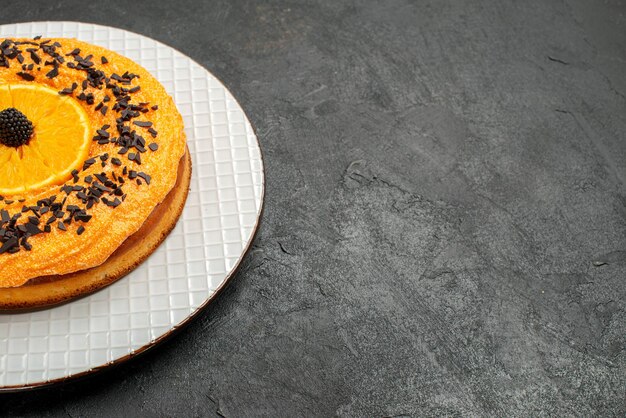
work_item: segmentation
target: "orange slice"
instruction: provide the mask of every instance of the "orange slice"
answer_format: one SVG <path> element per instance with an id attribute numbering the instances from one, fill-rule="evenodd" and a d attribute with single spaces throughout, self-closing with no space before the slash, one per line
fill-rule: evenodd
<path id="1" fill-rule="evenodd" d="M 0 110 L 10 107 L 14 107 L 23 113 L 34 124 L 34 133 L 28 143 L 19 147 L 11 147 L 0 144 L 0 195 L 8 195 L 22 193 L 52 184 L 60 184 L 70 179 L 72 170 L 79 168 L 88 155 L 90 143 L 90 127 L 87 115 L 79 103 L 71 97 L 59 95 L 57 91 L 41 85 L 12 84 L 0 86 Z"/>

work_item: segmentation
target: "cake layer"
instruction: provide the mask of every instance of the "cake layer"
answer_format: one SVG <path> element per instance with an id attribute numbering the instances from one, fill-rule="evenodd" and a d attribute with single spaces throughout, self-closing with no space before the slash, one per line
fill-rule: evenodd
<path id="1" fill-rule="evenodd" d="M 0 311 L 14 311 L 47 307 L 68 301 L 94 292 L 114 282 L 129 273 L 148 257 L 161 243 L 174 227 L 182 212 L 188 194 L 192 167 L 188 150 L 180 161 L 177 171 L 177 180 L 175 186 L 161 203 L 157 205 L 140 229 L 123 242 L 107 260 L 99 266 L 89 269 L 64 275 L 58 275 L 38 277 L 19 287 L 5 288 L 0 288 Z"/>
<path id="2" fill-rule="evenodd" d="M 109 50 L 73 39 L 17 39 L 0 41 L 0 85 L 39 85 L 56 91 L 84 109 L 93 133 L 87 158 L 64 184 L 46 184 L 39 188 L 0 197 L 0 288 L 18 287 L 34 278 L 83 271 L 100 265 L 108 259 L 122 242 L 139 230 L 157 205 L 163 201 L 175 184 L 178 164 L 185 151 L 185 140 L 182 118 L 162 85 L 143 68 L 129 59 Z M 32 120 L 36 134 L 38 129 L 38 120 Z M 66 153 L 77 152 L 70 146 L 66 146 Z M 23 152 L 29 147 L 27 143 L 20 146 Z M 23 176 L 28 176 L 28 169 L 23 169 Z M 62 140 L 59 147 L 64 152 Z"/>

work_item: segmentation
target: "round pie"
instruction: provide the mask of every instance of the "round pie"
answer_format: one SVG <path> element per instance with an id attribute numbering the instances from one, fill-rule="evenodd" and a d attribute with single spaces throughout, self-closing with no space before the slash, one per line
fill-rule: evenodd
<path id="1" fill-rule="evenodd" d="M 126 274 L 153 251 L 174 226 L 182 210 L 189 186 L 191 163 L 186 147 L 182 118 L 162 85 L 143 68 L 131 60 L 109 50 L 73 39 L 37 39 L 5 39 L 0 41 L 0 309 L 29 308 L 53 304 L 94 291 Z"/>

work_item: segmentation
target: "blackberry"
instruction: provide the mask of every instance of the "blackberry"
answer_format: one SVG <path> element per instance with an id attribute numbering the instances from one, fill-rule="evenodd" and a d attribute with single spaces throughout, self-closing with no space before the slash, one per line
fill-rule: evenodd
<path id="1" fill-rule="evenodd" d="M 27 143 L 33 135 L 33 125 L 23 113 L 14 108 L 8 108 L 0 111 L 0 143 L 12 147 L 18 147 Z"/>

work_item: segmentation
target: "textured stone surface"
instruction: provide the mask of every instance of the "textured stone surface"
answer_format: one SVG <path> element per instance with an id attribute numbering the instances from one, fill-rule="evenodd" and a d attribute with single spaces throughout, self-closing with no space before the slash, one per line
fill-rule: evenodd
<path id="1" fill-rule="evenodd" d="M 195 322 L 175 338 L 134 361 L 90 379 L 32 393 L 0 395 L 2 416 L 386 416 L 487 415 L 624 416 L 626 409 L 626 11 L 625 1 L 588 2 L 583 0 L 545 1 L 273 1 L 29 2 L 4 1 L 0 22 L 55 19 L 85 21 L 122 27 L 156 38 L 185 52 L 221 78 L 240 101 L 258 132 L 265 158 L 267 190 L 263 223 L 254 247 L 228 289 Z"/>

